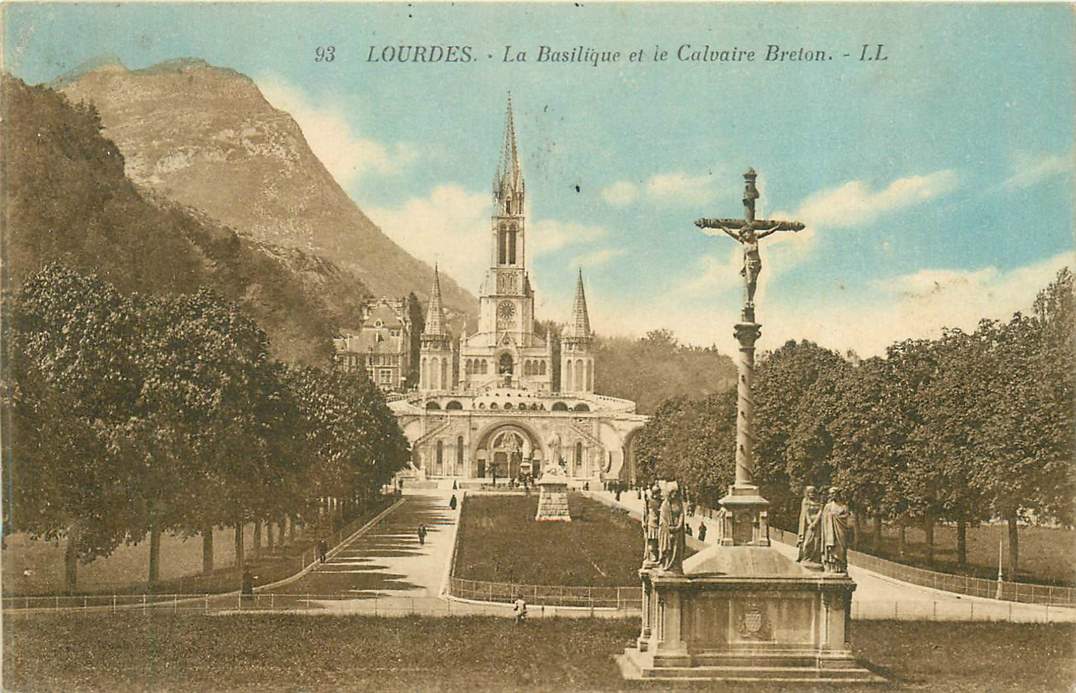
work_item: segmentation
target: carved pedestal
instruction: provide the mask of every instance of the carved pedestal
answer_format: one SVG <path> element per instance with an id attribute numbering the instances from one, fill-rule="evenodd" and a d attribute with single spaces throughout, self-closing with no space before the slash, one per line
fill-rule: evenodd
<path id="1" fill-rule="evenodd" d="M 642 630 L 636 645 L 617 658 L 625 678 L 665 680 L 702 679 L 736 681 L 759 680 L 847 683 L 880 682 L 884 680 L 857 663 L 848 643 L 851 596 L 856 584 L 846 575 L 809 571 L 767 546 L 715 546 L 685 561 L 682 576 L 651 568 L 639 571 L 643 586 Z"/>
<path id="2" fill-rule="evenodd" d="M 545 476 L 535 483 L 539 488 L 540 493 L 535 521 L 558 521 L 571 522 L 568 503 L 567 479 L 563 477 L 551 476 Z"/>

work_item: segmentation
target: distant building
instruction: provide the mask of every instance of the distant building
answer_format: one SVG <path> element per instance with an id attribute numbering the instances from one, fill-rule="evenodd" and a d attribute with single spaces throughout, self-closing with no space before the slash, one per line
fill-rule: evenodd
<path id="1" fill-rule="evenodd" d="M 558 358 L 551 340 L 535 331 L 534 294 L 526 268 L 525 188 L 519 160 L 511 106 L 509 101 L 501 160 L 494 181 L 488 269 L 480 291 L 478 329 L 455 340 L 446 325 L 436 267 L 421 341 L 418 390 L 389 403 L 413 447 L 413 472 L 420 477 L 471 479 L 512 478 L 559 464 L 576 483 L 604 478 L 634 481 L 632 441 L 647 418 L 635 413 L 635 402 L 595 394 L 593 339 L 581 271 L 577 278 L 572 316 L 561 337 Z"/>
<path id="2" fill-rule="evenodd" d="M 410 352 L 411 326 L 407 310 L 406 301 L 382 298 L 368 302 L 364 308 L 363 325 L 356 331 L 345 331 L 334 340 L 336 367 L 347 372 L 365 370 L 367 374 L 382 390 L 399 392 L 405 390 L 410 369 Z"/>

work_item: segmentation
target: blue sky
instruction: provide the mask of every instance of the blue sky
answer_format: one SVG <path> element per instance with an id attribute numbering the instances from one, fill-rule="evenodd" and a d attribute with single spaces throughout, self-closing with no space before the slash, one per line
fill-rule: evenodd
<path id="1" fill-rule="evenodd" d="M 1072 263 L 1073 17 L 1065 4 L 1045 5 L 491 5 L 398 5 L 14 5 L 5 11 L 5 68 L 32 83 L 47 81 L 98 55 L 112 53 L 133 69 L 180 57 L 195 57 L 251 75 L 272 104 L 295 115 L 312 147 L 360 207 L 410 252 L 440 265 L 476 293 L 487 256 L 489 188 L 499 149 L 507 90 L 512 92 L 529 201 L 528 244 L 533 282 L 539 292 L 539 317 L 567 318 L 577 266 L 583 266 L 594 328 L 603 333 L 636 333 L 667 326 L 686 341 L 732 349 L 731 328 L 740 301 L 737 250 L 730 239 L 705 237 L 691 225 L 698 216 L 740 216 L 743 169 L 760 171 L 761 211 L 803 220 L 807 231 L 765 240 L 758 313 L 765 349 L 798 337 L 875 354 L 896 338 L 936 335 L 942 325 L 972 328 L 981 316 L 1001 317 L 1027 306 L 1060 266 Z M 767 44 L 829 51 L 835 59 L 821 62 L 691 63 L 675 59 L 682 44 L 766 51 Z M 470 45 L 477 60 L 468 64 L 376 64 L 365 61 L 371 45 Z M 645 62 L 592 65 L 534 63 L 539 45 L 645 52 Z M 863 44 L 885 43 L 886 62 L 856 61 Z M 530 63 L 504 63 L 505 45 L 529 52 Z M 335 46 L 333 63 L 313 62 L 316 46 Z M 665 63 L 650 59 L 656 44 L 671 52 Z"/>

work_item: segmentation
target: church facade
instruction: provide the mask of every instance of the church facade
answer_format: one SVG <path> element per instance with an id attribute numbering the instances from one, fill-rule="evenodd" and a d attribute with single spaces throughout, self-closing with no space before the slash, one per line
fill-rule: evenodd
<path id="1" fill-rule="evenodd" d="M 621 477 L 630 456 L 634 433 L 647 421 L 631 401 L 595 394 L 593 340 L 582 274 L 578 275 L 571 321 L 563 328 L 558 351 L 550 338 L 535 331 L 534 296 L 527 269 L 526 191 L 519 160 L 512 110 L 508 103 L 503 148 L 493 186 L 494 209 L 489 236 L 489 266 L 480 290 L 478 329 L 454 338 L 447 330 L 436 268 L 421 344 L 418 390 L 389 402 L 412 446 L 412 472 L 421 478 L 483 479 L 538 475 L 546 465 L 559 464 L 576 483 Z"/>

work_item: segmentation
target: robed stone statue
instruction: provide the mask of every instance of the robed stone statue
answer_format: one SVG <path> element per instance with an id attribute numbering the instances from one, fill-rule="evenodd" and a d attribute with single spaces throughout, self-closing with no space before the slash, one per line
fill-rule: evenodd
<path id="1" fill-rule="evenodd" d="M 643 528 L 645 541 L 644 556 L 644 562 L 653 565 L 657 565 L 659 561 L 659 537 L 660 515 L 662 502 L 660 488 L 656 482 L 644 500 Z"/>
<path id="2" fill-rule="evenodd" d="M 822 538 L 822 562 L 826 572 L 841 573 L 847 573 L 847 553 L 849 541 L 849 522 L 851 513 L 844 501 L 842 491 L 837 488 L 830 488 L 828 496 L 828 500 L 822 510 L 821 516 Z"/>
<path id="3" fill-rule="evenodd" d="M 808 567 L 817 569 L 822 568 L 822 547 L 821 526 L 822 504 L 819 500 L 817 491 L 814 486 L 807 486 L 804 491 L 804 495 L 801 505 L 797 538 L 797 544 L 798 552 L 797 561 Z"/>
<path id="4" fill-rule="evenodd" d="M 668 572 L 681 573 L 684 556 L 686 549 L 685 520 L 684 506 L 676 489 L 671 489 L 660 507 L 659 537 L 659 559 L 662 569 Z"/>

